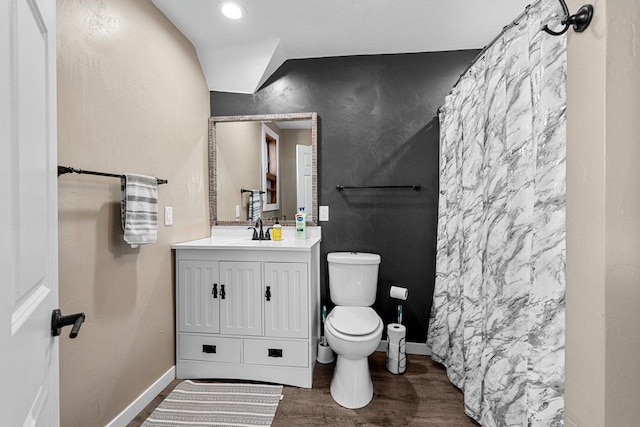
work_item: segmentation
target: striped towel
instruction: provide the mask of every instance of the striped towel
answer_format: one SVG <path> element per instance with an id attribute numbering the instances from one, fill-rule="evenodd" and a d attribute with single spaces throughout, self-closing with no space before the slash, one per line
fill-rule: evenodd
<path id="1" fill-rule="evenodd" d="M 157 239 L 157 219 L 158 215 L 157 196 L 157 178 L 148 176 L 131 174 L 126 174 L 121 180 L 121 213 L 122 225 L 124 232 L 124 240 L 134 248 L 141 244 L 155 243 Z"/>
<path id="2" fill-rule="evenodd" d="M 250 190 L 250 194 L 248 206 L 249 215 L 250 217 L 248 219 L 256 221 L 261 217 L 261 203 L 260 190 Z"/>

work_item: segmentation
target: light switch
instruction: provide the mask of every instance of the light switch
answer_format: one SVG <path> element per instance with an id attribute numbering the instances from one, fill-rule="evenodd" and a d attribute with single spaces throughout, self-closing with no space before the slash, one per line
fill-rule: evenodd
<path id="1" fill-rule="evenodd" d="M 165 207 L 165 226 L 172 226 L 173 224 L 173 209 L 174 208 L 166 206 L 168 207 Z"/>
<path id="2" fill-rule="evenodd" d="M 329 206 L 319 206 L 319 221 L 329 221 Z"/>

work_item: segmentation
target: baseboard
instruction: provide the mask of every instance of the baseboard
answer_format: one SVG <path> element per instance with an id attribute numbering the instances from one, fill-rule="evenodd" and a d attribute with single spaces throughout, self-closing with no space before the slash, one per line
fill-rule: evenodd
<path id="1" fill-rule="evenodd" d="M 159 378 L 141 394 L 126 408 L 117 416 L 112 421 L 105 426 L 107 427 L 125 427 L 164 389 L 176 378 L 176 370 L 174 365 L 168 371 Z"/>
<path id="2" fill-rule="evenodd" d="M 426 355 L 429 356 L 432 354 L 430 349 L 425 343 L 407 342 L 406 345 L 406 354 Z M 387 340 L 381 340 L 376 350 L 377 351 L 386 352 L 387 348 Z"/>

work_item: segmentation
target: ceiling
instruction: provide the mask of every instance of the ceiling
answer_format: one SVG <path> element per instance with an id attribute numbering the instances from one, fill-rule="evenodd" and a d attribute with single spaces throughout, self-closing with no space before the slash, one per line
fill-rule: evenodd
<path id="1" fill-rule="evenodd" d="M 246 9 L 246 16 L 238 21 L 232 21 L 222 16 L 218 9 L 223 0 L 152 0 L 155 5 L 171 20 L 194 45 L 210 90 L 253 94 L 287 59 L 377 54 L 408 53 L 482 48 L 523 11 L 530 0 L 241 0 L 237 1 Z"/>

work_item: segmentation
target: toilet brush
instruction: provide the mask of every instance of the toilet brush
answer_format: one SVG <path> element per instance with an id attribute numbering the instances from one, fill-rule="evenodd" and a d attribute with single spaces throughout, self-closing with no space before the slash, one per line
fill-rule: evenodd
<path id="1" fill-rule="evenodd" d="M 326 306 L 322 306 L 322 317 L 324 332 L 322 339 L 318 347 L 317 362 L 324 364 L 332 363 L 334 361 L 334 357 L 332 349 L 328 345 L 326 337 L 326 328 L 324 328 L 326 324 L 326 319 L 327 315 L 326 310 Z"/>
<path id="2" fill-rule="evenodd" d="M 322 312 L 323 330 L 324 330 L 322 344 L 323 346 L 327 346 L 326 337 L 326 331 L 325 327 L 326 321 L 326 307 L 324 304 L 322 308 Z"/>

